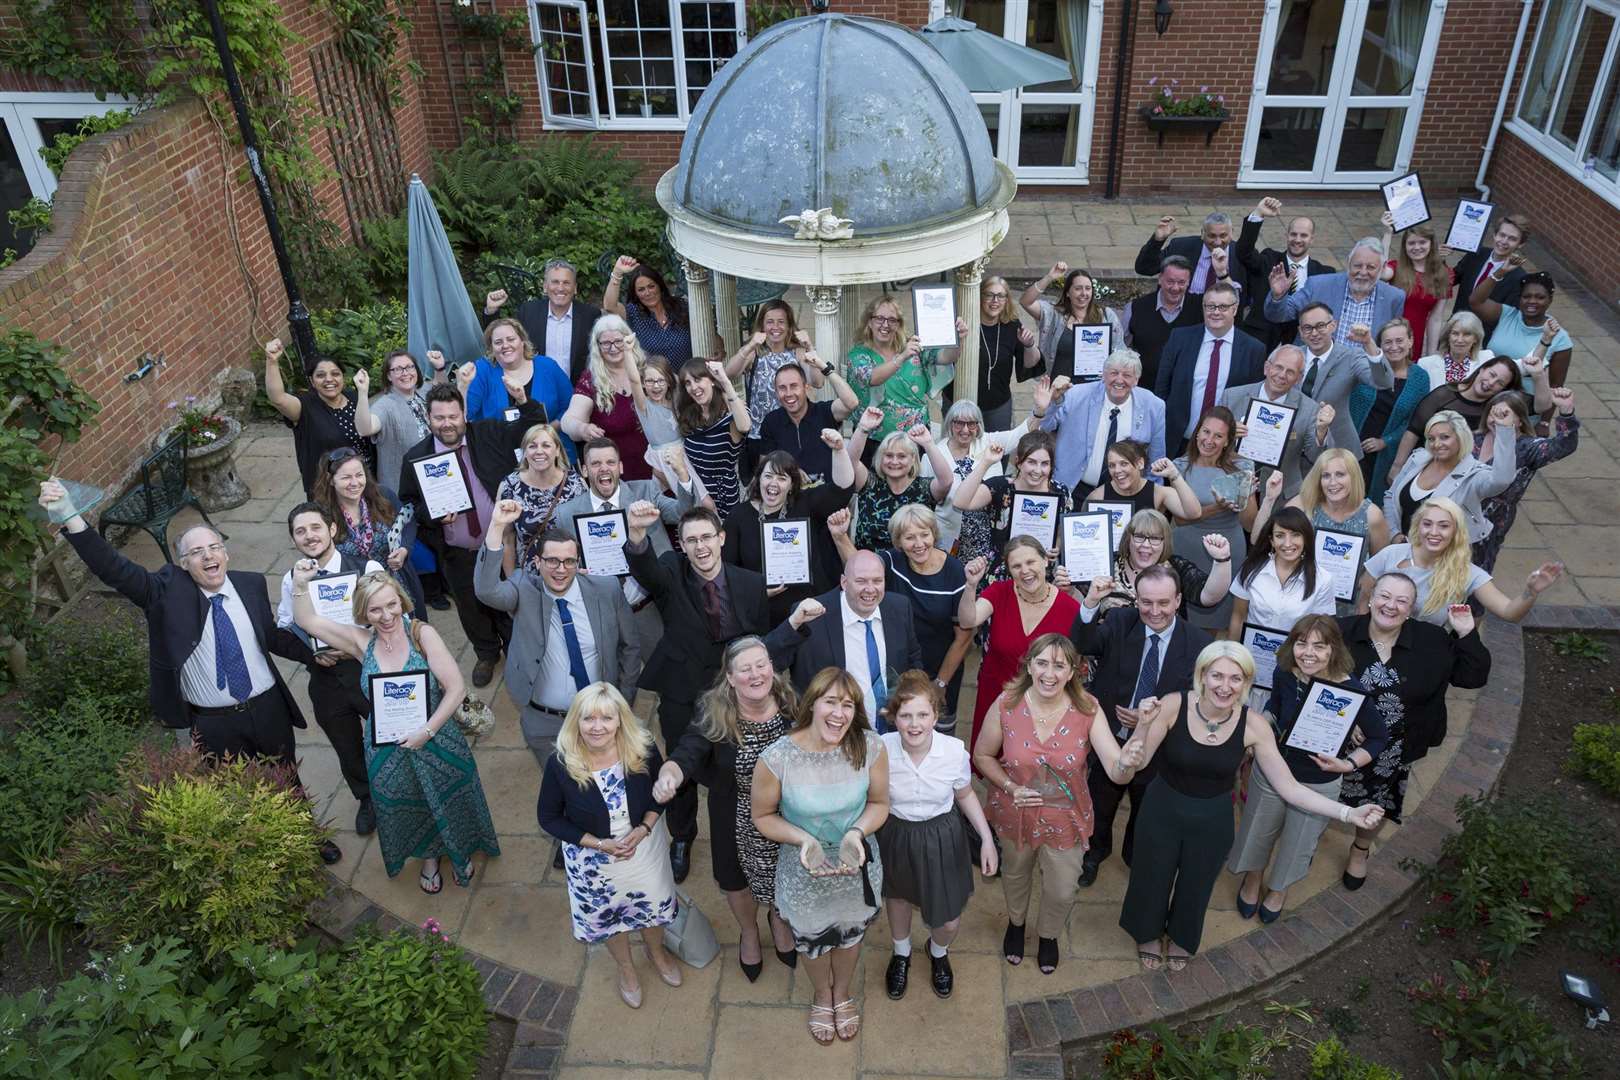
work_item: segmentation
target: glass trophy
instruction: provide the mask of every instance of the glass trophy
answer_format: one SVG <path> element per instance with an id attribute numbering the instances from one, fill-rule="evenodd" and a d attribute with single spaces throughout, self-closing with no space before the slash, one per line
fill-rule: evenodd
<path id="1" fill-rule="evenodd" d="M 106 498 L 105 490 L 95 486 L 53 476 L 54 481 L 66 490 L 66 499 L 49 508 L 40 507 L 36 501 L 30 508 L 30 514 L 37 519 L 46 518 L 51 524 L 60 525 L 77 514 L 87 513 Z"/>

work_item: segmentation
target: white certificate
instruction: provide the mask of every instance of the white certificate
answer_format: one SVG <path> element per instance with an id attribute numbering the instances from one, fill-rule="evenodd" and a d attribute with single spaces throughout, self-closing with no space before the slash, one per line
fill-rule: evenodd
<path id="1" fill-rule="evenodd" d="M 474 505 L 468 484 L 455 451 L 445 452 L 413 461 L 412 465 L 430 519 L 435 520 L 470 509 Z"/>
<path id="2" fill-rule="evenodd" d="M 1110 545 L 1114 550 L 1118 550 L 1124 530 L 1133 514 L 1132 503 L 1099 501 L 1086 501 L 1083 508 L 1087 511 L 1099 511 L 1109 514 L 1111 529 Z"/>
<path id="3" fill-rule="evenodd" d="M 1367 695 L 1357 690 L 1341 685 L 1313 679 L 1307 690 L 1304 703 L 1284 745 L 1312 753 L 1334 756 L 1338 755 Z"/>
<path id="4" fill-rule="evenodd" d="M 374 747 L 402 743 L 429 721 L 429 674 L 425 671 L 403 671 L 392 673 L 379 673 L 371 676 L 369 682 L 372 706 L 371 725 L 371 739 Z"/>
<path id="5" fill-rule="evenodd" d="M 913 287 L 914 310 L 916 330 L 921 346 L 925 348 L 956 346 L 958 341 L 955 323 L 957 316 L 954 287 L 949 285 L 919 285 Z"/>
<path id="6" fill-rule="evenodd" d="M 1104 510 L 1064 515 L 1062 522 L 1062 558 L 1071 582 L 1077 585 L 1081 582 L 1111 577 L 1113 572 L 1113 554 L 1111 516 Z"/>
<path id="7" fill-rule="evenodd" d="M 1256 463 L 1276 467 L 1280 466 L 1285 452 L 1289 433 L 1298 410 L 1291 406 L 1269 403 L 1256 398 L 1251 399 L 1245 419 L 1246 433 L 1236 448 L 1238 455 Z"/>
<path id="8" fill-rule="evenodd" d="M 354 588 L 359 575 L 355 573 L 321 575 L 311 580 L 310 595 L 316 615 L 345 626 L 356 625 L 353 616 L 353 602 Z M 313 646 L 316 651 L 323 651 L 331 647 L 319 639 L 312 639 Z"/>
<path id="9" fill-rule="evenodd" d="M 1477 250 L 1482 243 L 1493 209 L 1494 204 L 1463 199 L 1459 201 L 1444 245 L 1455 250 L 1471 252 Z"/>
<path id="10" fill-rule="evenodd" d="M 1387 208 L 1392 213 L 1394 230 L 1398 232 L 1428 221 L 1431 217 L 1418 173 L 1414 171 L 1393 181 L 1382 184 L 1381 188 Z"/>
<path id="11" fill-rule="evenodd" d="M 1024 492 L 1015 490 L 1012 494 L 1012 504 L 1008 537 L 1030 536 L 1039 542 L 1049 554 L 1055 550 L 1057 537 L 1059 496 L 1048 493 Z"/>
<path id="12" fill-rule="evenodd" d="M 581 558 L 581 569 L 589 575 L 622 577 L 630 572 L 624 547 L 628 539 L 628 528 L 626 514 L 623 510 L 575 516 L 574 525 Z M 663 527 L 661 521 L 653 527 Z"/>
<path id="13" fill-rule="evenodd" d="M 1074 327 L 1073 381 L 1092 380 L 1100 377 L 1106 360 L 1112 348 L 1111 325 L 1105 323 L 1078 325 Z"/>
<path id="14" fill-rule="evenodd" d="M 1255 666 L 1254 687 L 1268 691 L 1272 689 L 1278 652 L 1287 636 L 1287 632 L 1269 628 L 1246 622 L 1243 627 L 1241 642 L 1251 653 Z"/>
<path id="15" fill-rule="evenodd" d="M 1327 573 L 1333 581 L 1336 600 L 1354 601 L 1365 538 L 1361 536 L 1323 528 L 1316 531 L 1315 554 L 1318 573 Z"/>
<path id="16" fill-rule="evenodd" d="M 782 585 L 809 584 L 812 580 L 810 564 L 810 519 L 786 519 L 761 523 L 763 571 L 767 587 Z"/>

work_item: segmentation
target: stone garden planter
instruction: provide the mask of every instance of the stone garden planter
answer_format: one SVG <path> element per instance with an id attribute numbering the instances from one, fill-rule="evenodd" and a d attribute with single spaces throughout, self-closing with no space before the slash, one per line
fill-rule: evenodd
<path id="1" fill-rule="evenodd" d="M 226 416 L 227 430 L 221 437 L 203 446 L 187 448 L 187 484 L 200 501 L 204 509 L 212 513 L 241 506 L 251 498 L 251 491 L 235 470 L 235 458 L 243 428 L 236 418 Z M 154 440 L 154 448 L 163 445 L 173 434 L 172 428 L 160 433 Z"/>

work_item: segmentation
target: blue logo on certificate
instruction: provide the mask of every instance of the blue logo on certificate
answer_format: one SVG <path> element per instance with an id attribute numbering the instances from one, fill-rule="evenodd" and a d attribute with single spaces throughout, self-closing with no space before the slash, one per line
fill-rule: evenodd
<path id="1" fill-rule="evenodd" d="M 1103 342 L 1106 331 L 1102 330 L 1091 331 L 1085 330 L 1078 330 L 1081 343 L 1085 345 L 1097 345 Z"/>
<path id="2" fill-rule="evenodd" d="M 614 536 L 617 523 L 616 521 L 586 521 L 587 535 L 596 538 L 610 538 Z"/>
<path id="3" fill-rule="evenodd" d="M 1269 409 L 1262 404 L 1257 407 L 1257 422 L 1273 428 L 1278 427 L 1286 417 L 1285 413 Z"/>
<path id="4" fill-rule="evenodd" d="M 1485 214 L 1486 208 L 1482 206 L 1465 205 L 1462 209 L 1463 218 L 1469 221 L 1478 221 L 1482 220 Z"/>
<path id="5" fill-rule="evenodd" d="M 1277 652 L 1285 639 L 1281 637 L 1273 637 L 1257 631 L 1252 636 L 1252 646 L 1255 651 L 1272 654 Z"/>
<path id="6" fill-rule="evenodd" d="M 416 699 L 415 683 L 399 683 L 383 680 L 383 695 L 386 699 L 412 701 Z"/>
<path id="7" fill-rule="evenodd" d="M 800 530 L 796 528 L 772 526 L 772 539 L 774 543 L 797 545 L 800 540 Z"/>
<path id="8" fill-rule="evenodd" d="M 1025 499 L 1021 501 L 1020 514 L 1037 518 L 1042 520 L 1046 519 L 1051 508 L 1051 504 L 1047 500 Z"/>
<path id="9" fill-rule="evenodd" d="M 451 462 L 447 461 L 435 463 L 424 463 L 423 470 L 426 477 L 433 478 L 447 478 L 450 473 Z"/>
<path id="10" fill-rule="evenodd" d="M 1097 536 L 1102 523 L 1096 521 L 1077 521 L 1074 527 L 1076 540 L 1094 540 Z"/>
<path id="11" fill-rule="evenodd" d="M 1333 693 L 1328 688 L 1323 688 L 1320 692 L 1316 704 L 1342 717 L 1352 702 L 1352 698 L 1338 695 Z"/>
<path id="12" fill-rule="evenodd" d="M 340 602 L 347 599 L 348 589 L 348 584 L 336 585 L 326 585 L 317 583 L 317 596 L 324 602 Z"/>
<path id="13" fill-rule="evenodd" d="M 1325 553 L 1333 557 L 1343 558 L 1349 555 L 1355 546 L 1353 542 L 1348 540 L 1342 541 L 1336 540 L 1331 537 L 1323 537 Z"/>

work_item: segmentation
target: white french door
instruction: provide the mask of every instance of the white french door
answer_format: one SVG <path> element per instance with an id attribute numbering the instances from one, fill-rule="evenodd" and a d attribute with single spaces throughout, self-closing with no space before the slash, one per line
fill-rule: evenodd
<path id="1" fill-rule="evenodd" d="M 1103 10 L 1102 0 L 949 0 L 950 12 L 975 23 L 980 29 L 1069 62 L 1072 78 L 998 93 L 974 93 L 998 158 L 1010 166 L 1022 183 L 1086 183 L 1092 129 Z"/>
<path id="2" fill-rule="evenodd" d="M 1298 186 L 1328 184 L 1343 187 L 1371 187 L 1408 172 L 1447 0 L 1267 0 L 1239 177 L 1239 186 Z"/>

